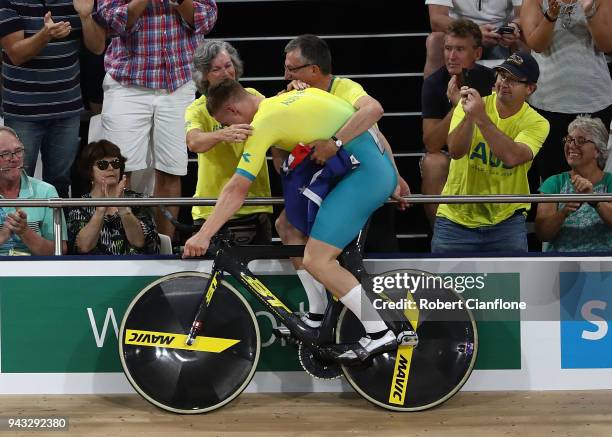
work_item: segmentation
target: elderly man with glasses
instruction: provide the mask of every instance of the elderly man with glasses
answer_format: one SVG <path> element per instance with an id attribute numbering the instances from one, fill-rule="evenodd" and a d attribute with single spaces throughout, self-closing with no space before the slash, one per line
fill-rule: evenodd
<path id="1" fill-rule="evenodd" d="M 448 144 L 451 161 L 449 173 L 442 195 L 530 194 L 527 173 L 549 132 L 549 123 L 525 102 L 535 90 L 539 74 L 538 64 L 528 52 L 516 52 L 496 68 L 497 76 L 493 95 L 482 98 L 477 90 L 463 86 L 460 91 L 461 101 L 455 108 L 449 129 Z M 432 241 L 432 253 L 462 252 L 527 251 L 527 237 L 525 225 L 525 213 L 531 207 L 529 203 L 467 203 L 463 204 L 443 204 L 438 208 Z"/>
<path id="2" fill-rule="evenodd" d="M 54 255 L 53 214 L 51 208 L 41 207 L 0 207 L 0 256 L 13 255 Z M 0 199 L 54 198 L 58 196 L 56 189 L 51 185 L 26 175 L 23 170 L 24 162 L 24 147 L 13 129 L 6 127 L 0 127 Z M 64 254 L 67 248 L 66 225 L 62 216 L 62 250 Z"/>

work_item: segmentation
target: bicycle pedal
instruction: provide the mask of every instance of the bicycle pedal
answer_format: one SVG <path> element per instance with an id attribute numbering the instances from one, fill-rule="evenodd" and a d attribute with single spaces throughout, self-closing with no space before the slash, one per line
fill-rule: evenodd
<path id="1" fill-rule="evenodd" d="M 399 346 L 409 346 L 416 347 L 418 344 L 418 336 L 415 331 L 408 330 L 400 332 L 397 336 L 397 341 Z"/>

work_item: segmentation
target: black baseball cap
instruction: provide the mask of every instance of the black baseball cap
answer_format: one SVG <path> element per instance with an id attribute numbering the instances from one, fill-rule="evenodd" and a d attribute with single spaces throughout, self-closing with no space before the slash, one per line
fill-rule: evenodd
<path id="1" fill-rule="evenodd" d="M 495 67 L 495 69 L 501 69 L 510 73 L 516 77 L 529 83 L 537 83 L 540 74 L 539 67 L 537 62 L 530 53 L 523 51 L 519 51 L 511 55 L 501 64 Z"/>

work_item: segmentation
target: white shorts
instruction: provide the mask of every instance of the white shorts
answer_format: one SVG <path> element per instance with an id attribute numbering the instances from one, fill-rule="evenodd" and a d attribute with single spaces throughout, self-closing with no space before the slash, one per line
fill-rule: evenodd
<path id="1" fill-rule="evenodd" d="M 127 159 L 125 170 L 129 172 L 148 168 L 147 155 L 151 156 L 155 168 L 169 174 L 181 176 L 187 174 L 187 151 L 184 128 L 184 115 L 186 108 L 195 100 L 195 86 L 191 80 L 173 92 L 123 85 L 106 74 L 103 84 L 104 98 L 101 118 L 104 138 L 116 144 L 120 149 L 123 156 Z"/>

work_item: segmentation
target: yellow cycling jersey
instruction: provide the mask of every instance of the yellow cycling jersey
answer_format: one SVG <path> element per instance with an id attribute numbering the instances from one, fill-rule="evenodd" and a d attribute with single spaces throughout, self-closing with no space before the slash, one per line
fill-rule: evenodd
<path id="1" fill-rule="evenodd" d="M 288 151 L 292 150 L 298 142 L 307 143 L 322 139 L 329 139 L 348 120 L 355 110 L 349 103 L 324 91 L 314 88 L 308 88 L 301 91 L 293 91 L 262 100 L 251 124 L 253 128 L 253 133 L 248 139 L 244 147 L 244 152 L 236 170 L 238 174 L 253 180 L 265 162 L 266 152 L 272 146 Z"/>
<path id="2" fill-rule="evenodd" d="M 494 155 L 478 127 L 474 127 L 470 148 L 467 154 L 458 160 L 451 160 L 448 178 L 441 195 L 530 194 L 527 173 L 531 166 L 532 160 L 514 167 L 508 167 Z M 486 113 L 497 128 L 516 142 L 525 144 L 531 149 L 534 158 L 539 151 L 549 132 L 549 122 L 526 103 L 522 107 L 517 113 L 510 117 L 501 118 L 496 108 L 496 93 L 491 95 L 484 98 Z M 438 207 L 437 215 L 469 228 L 498 224 L 512 216 L 518 210 L 531 208 L 529 203 L 467 203 L 465 204 L 442 204 Z M 465 114 L 461 105 L 457 105 L 452 116 L 449 132 L 453 131 L 464 118 Z"/>
<path id="3" fill-rule="evenodd" d="M 217 198 L 225 185 L 233 175 L 243 152 L 244 143 L 237 143 L 222 141 L 205 153 L 198 153 L 198 177 L 194 197 L 206 197 Z M 199 129 L 205 132 L 211 132 L 222 129 L 222 125 L 210 115 L 206 107 L 207 100 L 205 95 L 191 103 L 185 113 L 185 133 L 193 129 Z M 267 165 L 262 165 L 248 192 L 248 197 L 271 197 L 271 192 Z M 234 217 L 239 217 L 256 213 L 272 213 L 272 206 L 256 205 L 254 206 L 242 206 Z M 214 206 L 192 206 L 192 216 L 194 220 L 201 219 L 207 219 L 213 211 Z M 248 87 L 246 91 L 254 95 L 264 97 L 259 92 Z"/>

